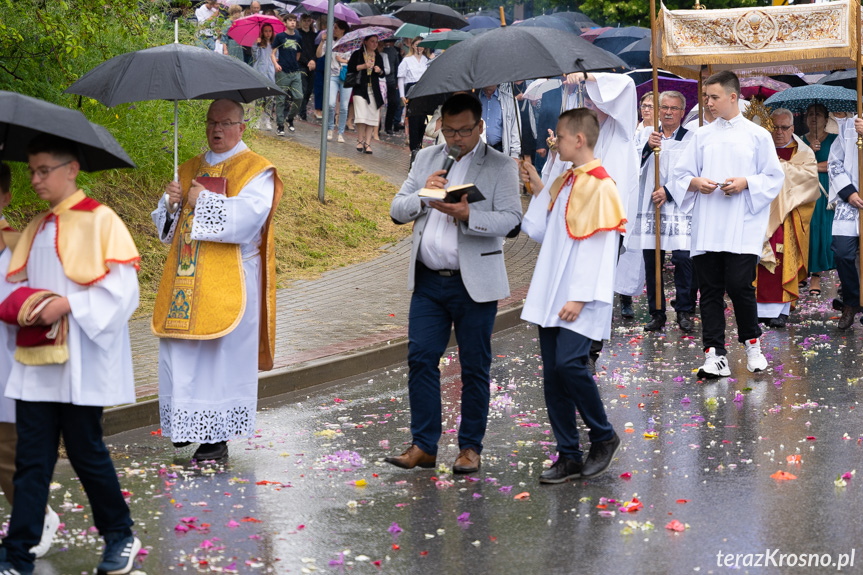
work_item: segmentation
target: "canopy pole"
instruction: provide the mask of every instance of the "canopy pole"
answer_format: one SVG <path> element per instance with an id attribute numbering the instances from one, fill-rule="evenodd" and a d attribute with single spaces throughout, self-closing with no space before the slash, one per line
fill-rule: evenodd
<path id="1" fill-rule="evenodd" d="M 505 28 L 506 24 L 504 12 L 504 7 L 501 5 L 499 8 L 500 18 L 501 22 L 501 26 Z"/>
<path id="2" fill-rule="evenodd" d="M 863 49 L 863 40 L 861 40 L 861 16 L 861 5 L 858 1 L 856 17 L 857 35 L 858 44 L 856 50 L 857 54 L 856 77 L 857 105 L 857 118 L 863 118 L 863 72 L 861 72 L 861 65 L 863 65 L 863 57 L 861 57 L 861 49 Z M 863 184 L 863 137 L 859 133 L 857 137 L 858 157 L 858 186 L 857 184 L 858 195 L 861 194 L 861 184 Z M 858 258 L 863 257 L 863 216 L 858 208 L 858 246 L 860 250 Z M 858 266 L 858 279 L 863 286 L 863 266 Z M 859 305 L 863 305 L 863 289 L 861 289 Z"/>
<path id="3" fill-rule="evenodd" d="M 319 169 L 318 198 L 320 203 L 325 203 L 325 186 L 326 174 L 327 142 L 326 138 L 329 118 L 330 80 L 329 76 L 331 67 L 333 39 L 334 16 L 335 4 L 334 0 L 329 0 L 328 5 L 325 60 L 324 67 L 324 77 L 325 77 L 322 112 L 321 149 Z"/>
<path id="4" fill-rule="evenodd" d="M 659 91 L 657 61 L 658 56 L 655 44 L 657 40 L 656 25 L 656 0 L 650 0 L 651 18 L 651 35 L 652 43 L 651 50 L 653 101 L 653 126 L 654 132 L 659 132 Z M 654 264 L 655 274 L 655 309 L 661 312 L 664 302 L 664 295 L 662 291 L 661 246 L 661 207 L 655 205 L 655 259 Z M 659 189 L 660 179 L 660 147 L 654 148 L 655 190 Z"/>

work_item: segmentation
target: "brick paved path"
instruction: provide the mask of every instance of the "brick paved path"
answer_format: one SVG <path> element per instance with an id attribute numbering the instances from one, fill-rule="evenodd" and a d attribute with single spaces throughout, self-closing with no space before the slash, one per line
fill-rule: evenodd
<path id="1" fill-rule="evenodd" d="M 319 279 L 295 281 L 290 287 L 278 290 L 277 311 L 276 368 L 292 366 L 405 336 L 410 295 L 406 287 L 410 242 L 409 237 L 394 245 L 382 247 L 380 256 L 370 261 L 326 272 Z M 355 135 L 347 131 L 344 144 L 329 142 L 328 154 L 347 158 L 368 171 L 376 173 L 397 186 L 403 182 L 408 172 L 409 153 L 406 147 L 374 141 L 372 156 L 355 152 Z M 150 332 L 148 317 L 130 322 L 133 358 L 135 365 L 137 395 L 139 399 L 156 396 L 158 389 L 157 383 L 158 341 Z M 520 303 L 525 296 L 539 247 L 523 235 L 506 241 L 504 250 L 512 293 L 509 299 L 501 302 L 501 308 Z M 315 149 L 320 145 L 320 126 L 296 121 L 296 132 L 285 137 Z M 385 138 L 393 142 L 399 138 Z"/>

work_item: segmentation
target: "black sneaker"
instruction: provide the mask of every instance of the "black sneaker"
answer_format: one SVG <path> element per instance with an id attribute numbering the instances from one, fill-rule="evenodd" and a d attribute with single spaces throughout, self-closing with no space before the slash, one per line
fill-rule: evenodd
<path id="1" fill-rule="evenodd" d="M 103 554 L 102 561 L 97 568 L 98 575 L 122 575 L 130 573 L 133 568 L 135 559 L 141 549 L 141 542 L 137 537 L 131 536 L 123 538 L 118 538 L 111 541 L 106 541 L 106 545 Z"/>
<path id="2" fill-rule="evenodd" d="M 289 119 L 288 122 L 288 130 L 291 132 L 295 132 L 294 122 L 293 119 Z"/>
<path id="3" fill-rule="evenodd" d="M 645 325 L 644 330 L 649 332 L 658 331 L 662 330 L 666 322 L 666 317 L 657 314 L 652 316 L 651 320 Z"/>
<path id="4" fill-rule="evenodd" d="M 225 441 L 221 441 L 213 444 L 202 443 L 194 453 L 192 458 L 198 461 L 222 460 L 228 456 L 228 449 Z"/>
<path id="5" fill-rule="evenodd" d="M 543 472 L 539 479 L 539 483 L 556 484 L 565 482 L 571 479 L 581 478 L 582 462 L 560 455 L 555 463 L 548 469 Z"/>
<path id="6" fill-rule="evenodd" d="M 772 318 L 767 322 L 769 327 L 781 329 L 786 327 L 787 321 L 789 316 L 785 314 L 781 314 L 776 318 Z"/>
<path id="7" fill-rule="evenodd" d="M 581 477 L 586 478 L 592 478 L 600 475 L 606 471 L 619 450 L 621 443 L 619 436 L 615 433 L 611 439 L 603 442 L 595 442 L 591 444 L 588 456 L 582 468 Z"/>
<path id="8" fill-rule="evenodd" d="M 276 132 L 278 136 L 284 136 L 285 134 L 284 126 L 283 125 L 279 125 L 278 127 L 277 125 L 277 132 Z"/>

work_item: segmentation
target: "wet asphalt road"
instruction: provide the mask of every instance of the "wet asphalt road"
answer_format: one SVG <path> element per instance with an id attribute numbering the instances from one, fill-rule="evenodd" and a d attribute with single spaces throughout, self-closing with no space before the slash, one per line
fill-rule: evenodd
<path id="1" fill-rule="evenodd" d="M 730 344 L 731 379 L 699 382 L 692 372 L 701 359 L 699 340 L 685 337 L 671 323 L 661 337 L 641 333 L 640 322 L 616 323 L 614 337 L 601 356 L 600 390 L 624 449 L 605 477 L 555 486 L 541 486 L 536 479 L 555 451 L 542 397 L 541 366 L 535 328 L 523 325 L 495 336 L 491 412 L 481 471 L 465 478 L 447 472 L 455 457 L 459 389 L 457 356 L 454 349 L 443 359 L 445 419 L 437 470 L 401 470 L 383 463 L 383 456 L 401 452 L 410 438 L 405 366 L 398 366 L 270 402 L 259 412 L 256 436 L 247 442 L 233 441 L 228 466 L 189 466 L 192 447 L 177 451 L 150 428 L 115 436 L 110 441 L 147 555 L 139 566 L 141 573 L 397 573 L 401 574 L 524 573 L 833 573 L 845 562 L 841 572 L 863 573 L 863 488 L 863 428 L 860 414 L 862 326 L 840 335 L 824 303 L 805 304 L 788 330 L 767 332 L 762 341 L 771 366 L 765 374 L 748 374 L 741 345 Z M 37 573 L 92 573 L 102 546 L 90 527 L 89 506 L 67 462 L 61 459 L 51 500 L 66 525 L 48 558 L 39 562 Z M 801 566 L 800 554 L 812 553 L 828 567 Z M 837 477 L 858 469 L 860 473 L 837 487 Z M 781 470 L 797 479 L 775 478 Z"/>

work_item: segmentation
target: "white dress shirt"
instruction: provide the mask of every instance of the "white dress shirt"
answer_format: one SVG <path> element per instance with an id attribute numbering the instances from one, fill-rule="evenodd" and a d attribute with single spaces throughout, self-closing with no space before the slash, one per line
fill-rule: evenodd
<path id="1" fill-rule="evenodd" d="M 433 208 L 425 207 L 430 212 L 422 234 L 422 238 L 418 253 L 418 259 L 429 268 L 435 270 L 452 270 L 459 269 L 458 244 L 458 226 L 456 220 Z M 457 186 L 467 183 L 464 180 L 472 160 L 478 148 L 484 142 L 479 142 L 470 152 L 454 163 L 447 177 L 447 187 Z"/>

